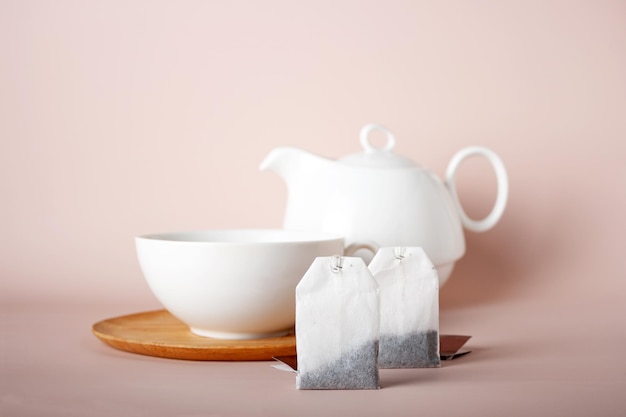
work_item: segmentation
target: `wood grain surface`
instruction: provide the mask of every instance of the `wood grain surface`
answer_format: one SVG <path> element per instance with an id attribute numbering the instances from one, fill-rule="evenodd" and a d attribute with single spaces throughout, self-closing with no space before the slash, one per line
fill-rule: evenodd
<path id="1" fill-rule="evenodd" d="M 102 341 L 112 347 L 123 351 L 164 358 L 192 360 L 225 361 L 247 361 L 270 360 L 276 356 L 296 355 L 295 338 L 293 334 L 287 336 L 250 340 L 225 340 L 203 337 L 193 334 L 185 324 L 173 316 L 166 310 L 157 310 L 111 318 L 95 323 L 92 327 L 92 332 Z"/>

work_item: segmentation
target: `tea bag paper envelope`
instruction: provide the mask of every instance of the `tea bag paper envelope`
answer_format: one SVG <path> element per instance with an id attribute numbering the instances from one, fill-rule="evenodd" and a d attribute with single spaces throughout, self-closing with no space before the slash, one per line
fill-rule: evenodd
<path id="1" fill-rule="evenodd" d="M 380 368 L 403 368 L 436 367 L 440 366 L 439 346 L 439 307 L 438 302 L 439 282 L 436 269 L 421 247 L 386 247 L 380 249 L 370 263 L 369 268 L 379 285 L 380 295 L 380 312 L 381 316 L 379 364 Z"/>
<path id="2" fill-rule="evenodd" d="M 379 377 L 377 364 L 379 328 L 379 303 L 378 286 L 363 260 L 357 257 L 317 257 L 296 288 L 296 347 L 298 358 L 298 367 L 296 377 L 296 388 L 301 389 L 379 389 Z"/>

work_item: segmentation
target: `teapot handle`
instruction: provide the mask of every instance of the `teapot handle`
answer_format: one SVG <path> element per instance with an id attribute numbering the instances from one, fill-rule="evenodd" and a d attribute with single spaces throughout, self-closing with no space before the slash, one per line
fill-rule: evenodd
<path id="1" fill-rule="evenodd" d="M 345 256 L 354 256 L 355 252 L 362 250 L 366 250 L 372 253 L 372 255 L 375 255 L 379 248 L 378 244 L 372 241 L 363 241 L 359 242 L 356 242 L 349 245 L 345 248 L 344 252 Z"/>
<path id="2" fill-rule="evenodd" d="M 450 190 L 454 204 L 460 216 L 462 223 L 466 229 L 477 232 L 485 231 L 491 228 L 498 222 L 502 215 L 506 205 L 508 197 L 508 176 L 504 164 L 497 154 L 488 148 L 477 146 L 472 146 L 463 149 L 456 153 L 451 160 L 447 168 L 446 175 L 446 182 Z M 491 164 L 495 172 L 497 181 L 497 197 L 493 208 L 489 215 L 481 220 L 474 220 L 468 217 L 463 208 L 458 197 L 455 181 L 457 169 L 463 160 L 469 157 L 478 155 L 486 157 Z"/>

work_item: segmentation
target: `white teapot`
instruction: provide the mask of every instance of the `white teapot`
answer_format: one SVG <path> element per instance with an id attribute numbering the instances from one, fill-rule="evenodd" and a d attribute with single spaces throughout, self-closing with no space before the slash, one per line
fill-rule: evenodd
<path id="1" fill-rule="evenodd" d="M 392 152 L 395 142 L 393 134 L 383 126 L 372 124 L 361 128 L 360 139 L 364 152 L 335 160 L 324 158 L 293 147 L 280 147 L 271 151 L 261 164 L 260 170 L 273 170 L 287 182 L 288 198 L 283 227 L 287 229 L 316 230 L 341 234 L 346 238 L 346 244 L 368 241 L 378 246 L 421 246 L 436 267 L 441 285 L 446 282 L 455 264 L 465 253 L 465 241 L 462 228 L 477 232 L 486 231 L 495 225 L 503 213 L 508 197 L 508 179 L 504 164 L 491 149 L 475 146 L 465 148 L 455 154 L 447 166 L 445 183 L 431 172 L 421 168 L 411 161 Z M 487 158 L 495 170 L 498 190 L 495 204 L 490 214 L 482 220 L 474 220 L 468 217 L 460 204 L 455 184 L 456 169 L 464 159 L 474 155 L 481 155 Z M 374 147 L 367 138 L 374 128 L 386 133 L 387 143 L 383 148 Z"/>

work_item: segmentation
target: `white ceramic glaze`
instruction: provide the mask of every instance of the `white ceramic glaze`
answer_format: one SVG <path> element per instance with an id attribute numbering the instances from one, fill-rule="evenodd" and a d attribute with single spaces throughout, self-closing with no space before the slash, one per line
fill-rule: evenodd
<path id="1" fill-rule="evenodd" d="M 203 336 L 228 339 L 252 339 L 286 334 L 295 324 L 295 288 L 315 258 L 344 253 L 344 238 L 338 235 L 312 231 L 260 230 L 218 230 L 155 234 L 136 237 L 135 241 L 139 263 L 149 286 L 158 300 L 175 316 L 188 325 L 194 333 Z"/>
<path id="2" fill-rule="evenodd" d="M 441 286 L 446 282 L 456 263 L 465 253 L 464 226 L 471 231 L 484 231 L 494 226 L 503 213 L 508 195 L 508 181 L 504 164 L 494 152 L 484 147 L 471 147 L 460 150 L 450 161 L 446 183 L 429 171 L 421 168 L 411 160 L 392 153 L 396 139 L 389 130 L 379 125 L 367 125 L 361 131 L 360 140 L 365 152 L 334 160 L 321 157 L 293 147 L 282 147 L 272 150 L 260 165 L 261 170 L 273 170 L 284 179 L 288 188 L 288 197 L 283 226 L 288 229 L 317 230 L 336 233 L 346 237 L 347 244 L 357 241 L 371 241 L 380 246 L 421 246 L 437 268 Z M 476 155 L 485 156 L 494 167 L 498 183 L 498 195 L 492 213 L 483 220 L 472 220 L 465 214 L 457 197 L 455 182 L 457 168 L 464 159 Z M 387 137 L 387 144 L 378 149 L 369 142 L 369 134 L 374 130 L 381 130 Z"/>

